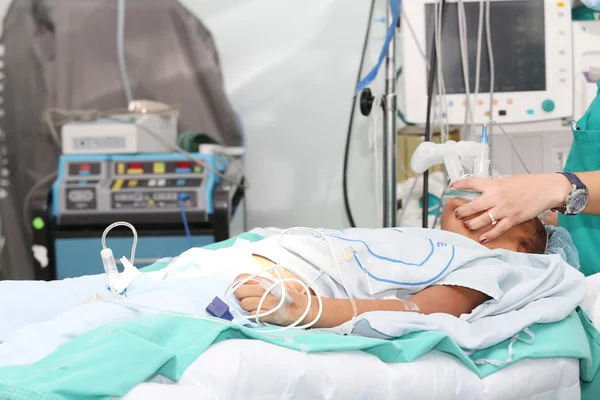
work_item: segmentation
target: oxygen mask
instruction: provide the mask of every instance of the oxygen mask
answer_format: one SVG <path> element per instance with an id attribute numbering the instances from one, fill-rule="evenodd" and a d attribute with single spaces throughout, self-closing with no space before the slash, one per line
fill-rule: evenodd
<path id="1" fill-rule="evenodd" d="M 450 200 L 458 198 L 470 201 L 474 200 L 481 196 L 482 193 L 468 190 L 464 190 L 448 189 L 443 195 L 441 199 L 442 205 L 445 206 L 446 202 Z"/>
<path id="2" fill-rule="evenodd" d="M 469 190 L 465 190 L 453 189 L 448 187 L 441 197 L 441 202 L 444 207 L 448 200 L 457 199 L 462 199 L 470 202 L 471 201 L 477 199 L 483 193 Z M 471 175 L 465 175 L 463 179 L 468 177 Z"/>

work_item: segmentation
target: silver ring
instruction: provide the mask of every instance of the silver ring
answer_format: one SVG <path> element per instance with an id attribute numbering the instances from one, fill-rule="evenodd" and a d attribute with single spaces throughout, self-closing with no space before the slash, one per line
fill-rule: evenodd
<path id="1" fill-rule="evenodd" d="M 491 213 L 492 212 L 487 212 L 488 215 L 491 221 L 492 226 L 494 226 L 498 223 L 497 222 Z"/>

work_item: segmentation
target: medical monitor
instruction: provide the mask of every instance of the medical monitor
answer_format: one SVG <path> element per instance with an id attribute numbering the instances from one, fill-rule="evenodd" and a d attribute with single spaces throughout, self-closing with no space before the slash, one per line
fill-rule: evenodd
<path id="1" fill-rule="evenodd" d="M 492 119 L 501 123 L 522 123 L 570 117 L 572 113 L 573 81 L 572 72 L 571 19 L 569 3 L 552 0 L 490 0 L 490 29 L 494 63 L 494 75 L 493 116 L 489 114 L 490 104 L 490 60 L 488 53 L 485 17 L 483 21 L 481 44 L 479 90 L 476 97 L 476 69 L 480 5 L 487 2 L 478 0 L 463 0 L 467 32 L 466 37 L 466 50 L 468 57 L 470 99 L 474 123 L 482 124 Z M 428 75 L 423 51 L 429 61 L 431 54 L 438 0 L 413 0 L 402 2 L 405 17 L 413 28 L 414 36 L 408 28 L 407 23 L 403 23 L 403 42 L 404 46 L 403 71 L 405 86 L 405 118 L 412 123 L 425 123 L 426 117 Z M 464 124 L 467 101 L 459 31 L 459 6 L 457 0 L 448 0 L 444 8 L 440 50 L 438 52 L 445 86 L 448 123 L 453 124 Z"/>

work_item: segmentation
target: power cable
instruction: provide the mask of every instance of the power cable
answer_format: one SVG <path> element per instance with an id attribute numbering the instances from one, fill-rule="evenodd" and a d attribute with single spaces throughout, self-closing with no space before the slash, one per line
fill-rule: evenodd
<path id="1" fill-rule="evenodd" d="M 357 96 L 354 96 L 353 99 L 351 111 L 349 127 L 347 132 L 343 164 L 343 196 L 345 211 L 351 227 L 356 227 L 349 200 L 348 189 L 348 169 L 350 148 L 353 124 L 357 100 Z M 358 74 L 355 87 L 357 87 L 361 80 L 365 58 L 370 36 L 371 26 L 371 22 L 373 18 L 375 0 L 372 0 L 367 25 L 367 31 L 365 37 Z"/>

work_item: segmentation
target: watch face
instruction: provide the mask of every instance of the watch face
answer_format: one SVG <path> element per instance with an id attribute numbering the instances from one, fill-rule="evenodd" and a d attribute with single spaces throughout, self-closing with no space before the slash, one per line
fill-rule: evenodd
<path id="1" fill-rule="evenodd" d="M 580 213 L 586 208 L 588 201 L 588 193 L 583 190 L 577 190 L 571 197 L 569 203 L 570 212 L 574 214 Z"/>

